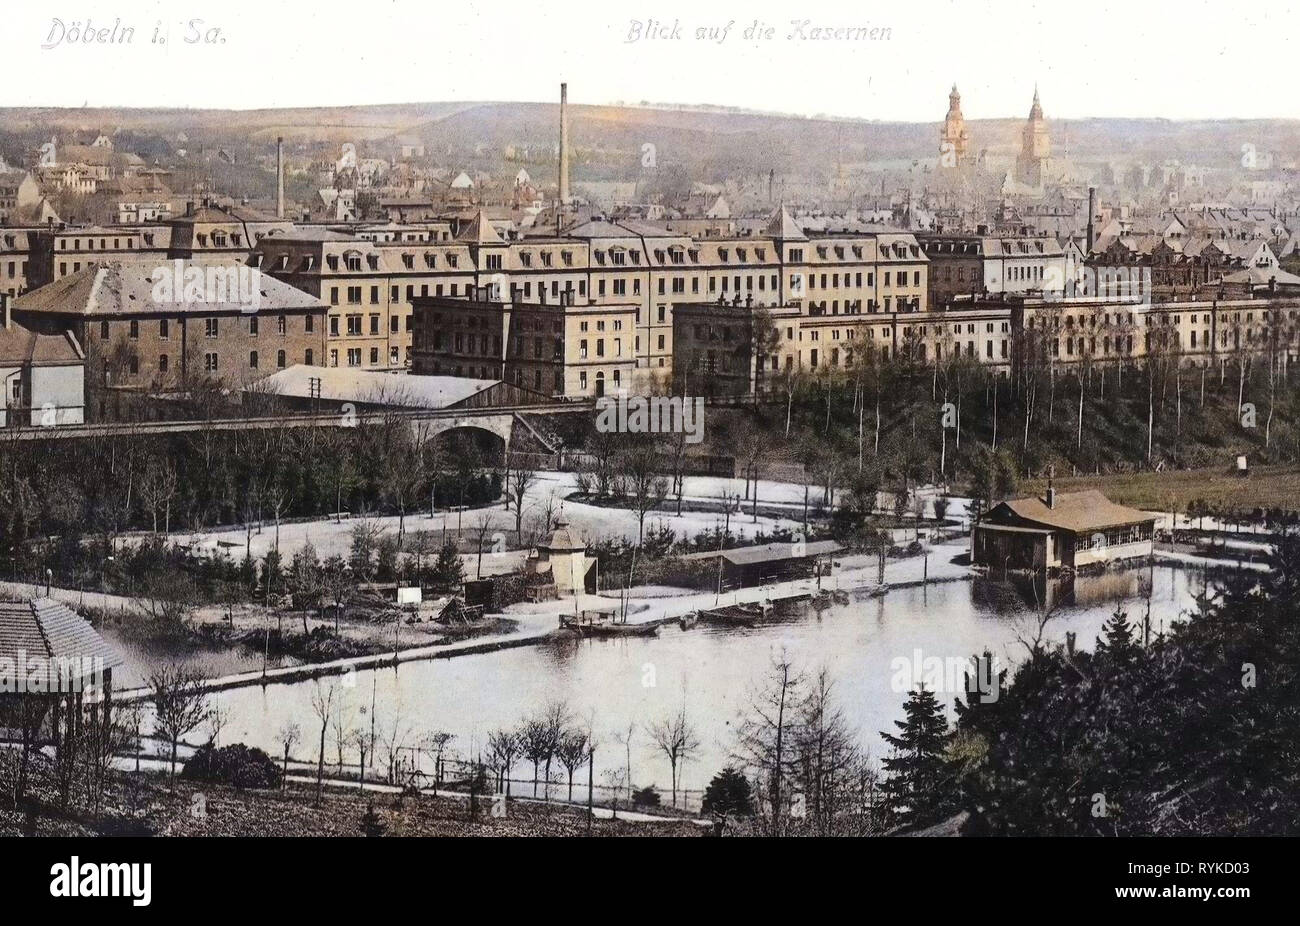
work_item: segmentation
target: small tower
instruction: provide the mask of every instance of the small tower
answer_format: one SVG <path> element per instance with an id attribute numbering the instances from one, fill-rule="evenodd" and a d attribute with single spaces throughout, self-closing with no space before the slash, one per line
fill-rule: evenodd
<path id="1" fill-rule="evenodd" d="M 1051 144 L 1037 86 L 1035 87 L 1033 99 L 1028 119 L 1022 131 L 1022 150 L 1017 159 L 1016 180 L 1022 184 L 1035 187 L 1041 186 L 1044 178 L 1044 171 L 1051 154 Z"/>
<path id="2" fill-rule="evenodd" d="M 946 166 L 955 166 L 967 159 L 969 138 L 960 105 L 960 95 L 954 83 L 949 96 L 949 107 L 940 136 L 940 164 Z"/>

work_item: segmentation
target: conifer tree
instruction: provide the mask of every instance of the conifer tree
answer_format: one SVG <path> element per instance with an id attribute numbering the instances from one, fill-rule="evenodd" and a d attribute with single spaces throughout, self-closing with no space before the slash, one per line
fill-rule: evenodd
<path id="1" fill-rule="evenodd" d="M 945 750 L 949 734 L 945 710 L 933 692 L 922 686 L 911 692 L 904 706 L 905 720 L 894 722 L 899 731 L 897 735 L 882 732 L 882 736 L 894 750 L 894 754 L 882 761 L 887 775 L 882 785 L 887 810 L 895 823 L 906 826 L 931 821 L 938 817 L 952 802 L 944 787 L 947 769 Z"/>

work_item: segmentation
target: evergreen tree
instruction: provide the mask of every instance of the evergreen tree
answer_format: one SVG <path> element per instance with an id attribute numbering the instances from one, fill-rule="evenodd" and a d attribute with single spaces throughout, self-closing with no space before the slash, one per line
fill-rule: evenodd
<path id="1" fill-rule="evenodd" d="M 703 813 L 714 813 L 726 816 L 747 816 L 753 814 L 752 790 L 749 782 L 742 773 L 729 765 L 714 776 L 707 787 L 703 798 L 702 809 Z"/>
<path id="2" fill-rule="evenodd" d="M 454 544 L 448 541 L 441 549 L 433 568 L 433 576 L 436 583 L 441 587 L 451 590 L 462 584 L 464 580 L 464 568 Z"/>
<path id="3" fill-rule="evenodd" d="M 887 776 L 882 785 L 887 810 L 894 821 L 903 826 L 934 821 L 953 803 L 944 789 L 947 767 L 945 752 L 949 731 L 944 708 L 933 692 L 922 686 L 911 692 L 904 706 L 905 720 L 895 722 L 899 735 L 881 734 L 894 750 L 894 755 L 882 760 Z"/>
<path id="4" fill-rule="evenodd" d="M 1129 622 L 1126 613 L 1118 607 L 1103 627 L 1102 636 L 1097 639 L 1096 650 L 1098 657 L 1106 655 L 1116 664 L 1125 664 L 1132 660 L 1138 653 L 1140 649 L 1133 626 Z"/>

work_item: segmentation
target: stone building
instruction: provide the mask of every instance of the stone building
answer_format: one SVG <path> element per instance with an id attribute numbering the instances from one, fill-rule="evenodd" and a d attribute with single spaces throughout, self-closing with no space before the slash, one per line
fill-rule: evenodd
<path id="1" fill-rule="evenodd" d="M 13 305 L 15 317 L 42 334 L 70 334 L 85 351 L 88 391 L 97 397 L 87 400 L 91 417 L 104 415 L 103 398 L 108 391 L 170 392 L 200 381 L 238 386 L 295 363 L 314 364 L 325 354 L 325 306 L 320 300 L 246 266 L 229 261 L 160 261 L 144 258 L 100 261 L 18 298 Z"/>

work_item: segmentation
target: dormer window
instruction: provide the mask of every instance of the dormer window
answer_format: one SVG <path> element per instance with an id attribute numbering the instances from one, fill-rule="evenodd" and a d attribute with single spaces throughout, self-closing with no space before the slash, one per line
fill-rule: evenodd
<path id="1" fill-rule="evenodd" d="M 737 254 L 738 258 L 741 262 L 745 262 L 747 259 L 747 251 L 745 248 L 741 248 L 737 247 Z"/>
<path id="2" fill-rule="evenodd" d="M 414 269 L 414 254 L 404 253 L 402 256 L 402 263 L 404 268 L 410 270 Z"/>
<path id="3" fill-rule="evenodd" d="M 326 260 L 327 266 L 330 271 L 337 271 L 339 268 L 339 259 L 337 255 L 327 255 Z"/>
<path id="4" fill-rule="evenodd" d="M 568 250 L 562 250 L 561 255 L 562 261 L 565 266 L 572 266 L 572 252 Z"/>
<path id="5" fill-rule="evenodd" d="M 436 255 L 431 252 L 425 252 L 424 257 L 425 263 L 427 268 L 432 269 L 436 267 Z"/>
<path id="6" fill-rule="evenodd" d="M 722 262 L 727 262 L 729 259 L 729 249 L 725 248 L 719 248 L 718 250 L 719 260 Z"/>
<path id="7" fill-rule="evenodd" d="M 521 266 L 525 268 L 530 268 L 532 265 L 532 256 L 531 252 L 523 251 L 525 252 L 520 252 L 519 257 Z"/>
<path id="8" fill-rule="evenodd" d="M 362 258 L 360 254 L 356 252 L 348 252 L 344 257 L 346 269 L 351 272 L 360 272 L 362 269 Z"/>
<path id="9" fill-rule="evenodd" d="M 369 269 L 373 271 L 378 269 L 379 263 L 378 255 L 367 255 L 367 262 Z"/>

